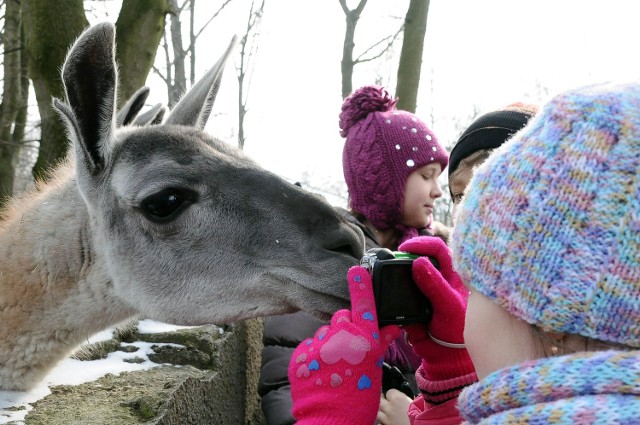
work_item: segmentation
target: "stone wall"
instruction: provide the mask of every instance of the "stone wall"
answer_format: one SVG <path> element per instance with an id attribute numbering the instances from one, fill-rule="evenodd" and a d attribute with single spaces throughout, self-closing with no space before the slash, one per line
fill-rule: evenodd
<path id="1" fill-rule="evenodd" d="M 120 342 L 141 341 L 156 343 L 172 343 L 170 346 L 158 346 L 148 358 L 164 365 L 146 370 L 105 376 L 95 381 L 76 386 L 58 386 L 51 388 L 52 394 L 38 401 L 25 418 L 25 425 L 67 425 L 76 424 L 107 425 L 148 424 L 169 425 L 202 424 L 239 425 L 264 425 L 264 419 L 260 408 L 257 386 L 261 357 L 263 320 L 256 319 L 222 327 L 212 325 L 158 334 L 138 334 L 135 329 L 117 334 L 115 340 L 100 343 L 82 350 L 76 356 L 82 360 L 103 356 L 106 352 L 124 348 Z"/>

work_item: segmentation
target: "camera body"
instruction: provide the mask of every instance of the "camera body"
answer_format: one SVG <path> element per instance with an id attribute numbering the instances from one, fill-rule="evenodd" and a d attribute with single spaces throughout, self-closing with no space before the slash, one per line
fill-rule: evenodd
<path id="1" fill-rule="evenodd" d="M 420 256 L 402 252 L 394 251 L 384 248 L 373 248 L 366 252 L 360 263 L 371 274 L 379 327 L 392 324 L 403 325 L 414 323 L 429 323 L 432 315 L 432 306 L 428 299 L 417 286 L 413 279 L 412 270 L 413 261 Z M 437 261 L 429 257 L 432 263 L 437 268 Z"/>

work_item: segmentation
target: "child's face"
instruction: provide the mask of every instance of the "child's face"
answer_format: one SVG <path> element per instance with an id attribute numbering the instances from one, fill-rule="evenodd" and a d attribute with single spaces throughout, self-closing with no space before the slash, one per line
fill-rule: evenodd
<path id="1" fill-rule="evenodd" d="M 475 367 L 478 378 L 482 379 L 492 372 L 507 367 L 529 360 L 541 357 L 538 342 L 530 325 L 510 314 L 506 310 L 490 299 L 471 288 L 467 307 L 464 334 L 464 339 L 467 350 Z"/>
<path id="2" fill-rule="evenodd" d="M 433 163 L 424 166 L 414 171 L 408 178 L 405 185 L 404 194 L 404 199 L 402 213 L 402 224 L 414 228 L 422 228 L 430 224 L 435 200 L 442 195 L 442 191 L 437 181 L 438 176 L 443 172 L 440 163 Z"/>
<path id="3" fill-rule="evenodd" d="M 458 207 L 461 202 L 467 187 L 474 173 L 474 169 L 483 163 L 487 159 L 489 152 L 485 150 L 479 150 L 469 155 L 462 160 L 455 171 L 451 174 L 448 182 L 454 204 L 452 213 L 454 222 L 456 221 Z"/>
<path id="4" fill-rule="evenodd" d="M 458 207 L 463 198 L 464 192 L 473 175 L 473 167 L 465 164 L 461 164 L 449 180 L 449 187 L 452 194 L 453 204 L 453 209 L 452 214 L 455 222 Z"/>

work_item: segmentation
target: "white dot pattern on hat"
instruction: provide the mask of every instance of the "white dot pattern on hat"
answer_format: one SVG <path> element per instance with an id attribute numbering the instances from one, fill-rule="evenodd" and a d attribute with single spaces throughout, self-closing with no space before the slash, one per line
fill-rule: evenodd
<path id="1" fill-rule="evenodd" d="M 406 159 L 406 165 L 408 168 L 412 168 L 416 166 L 416 163 L 414 159 Z M 418 128 L 412 127 L 409 129 L 412 134 L 419 134 Z M 402 143 L 398 143 L 394 146 L 397 151 L 402 151 Z M 428 133 L 424 135 L 427 141 L 432 141 L 433 137 Z M 419 147 L 417 146 L 411 146 L 411 152 L 419 152 Z M 384 122 L 387 124 L 391 124 L 393 119 L 386 119 Z M 437 152 L 437 147 L 432 145 L 431 148 L 433 152 Z M 419 121 L 416 117 L 412 117 L 412 122 L 417 122 Z M 397 115 L 401 114 L 397 111 L 393 111 L 393 115 Z M 409 128 L 406 126 L 402 126 L 403 131 Z M 432 155 L 429 161 L 434 161 L 435 159 Z"/>

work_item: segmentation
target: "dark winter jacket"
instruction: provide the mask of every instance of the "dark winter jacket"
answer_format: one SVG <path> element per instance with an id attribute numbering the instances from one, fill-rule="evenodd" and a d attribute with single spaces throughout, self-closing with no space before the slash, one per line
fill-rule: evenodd
<path id="1" fill-rule="evenodd" d="M 287 372 L 291 355 L 300 342 L 307 338 L 312 337 L 319 327 L 326 324 L 302 311 L 292 314 L 277 316 L 272 316 L 265 319 L 261 371 L 258 390 L 261 397 L 262 409 L 265 416 L 267 425 L 283 425 L 294 424 L 295 420 L 291 412 L 292 403 Z M 419 358 L 408 344 L 401 337 L 392 344 L 385 357 L 386 362 L 399 368 L 415 389 L 415 381 L 414 374 L 420 362 Z M 363 232 L 365 236 L 365 250 L 379 246 L 371 231 L 346 210 L 338 208 L 344 218 L 358 226 Z"/>

